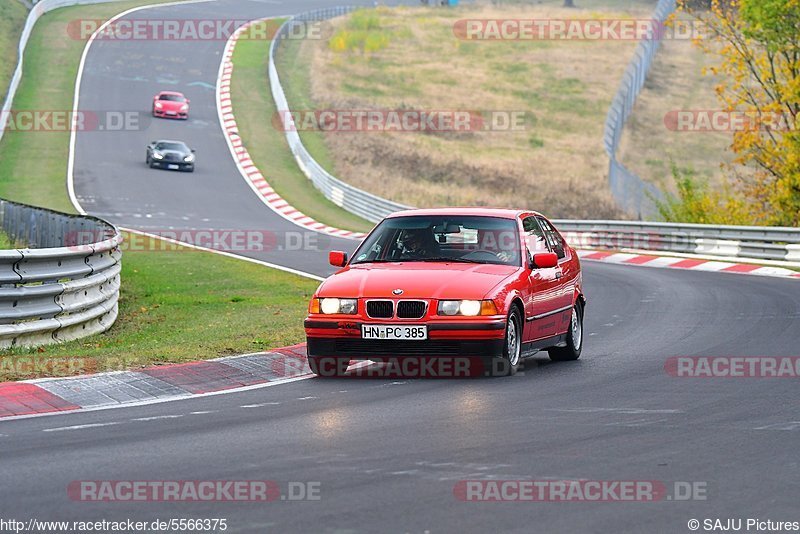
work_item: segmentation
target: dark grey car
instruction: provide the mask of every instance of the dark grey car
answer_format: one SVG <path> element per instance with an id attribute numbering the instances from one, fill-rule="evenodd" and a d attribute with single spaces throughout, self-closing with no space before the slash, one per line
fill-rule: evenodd
<path id="1" fill-rule="evenodd" d="M 152 168 L 160 168 L 193 172 L 195 167 L 195 151 L 191 149 L 182 141 L 165 140 L 153 141 L 153 142 L 147 146 L 146 163 Z"/>

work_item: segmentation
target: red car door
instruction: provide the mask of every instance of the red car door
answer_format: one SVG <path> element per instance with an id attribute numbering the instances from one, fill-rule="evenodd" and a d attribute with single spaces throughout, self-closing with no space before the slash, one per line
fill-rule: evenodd
<path id="1" fill-rule="evenodd" d="M 542 217 L 536 217 L 543 231 L 548 244 L 558 257 L 558 264 L 555 275 L 557 280 L 556 285 L 557 296 L 554 309 L 559 311 L 551 318 L 556 322 L 554 335 L 563 333 L 569 328 L 574 293 L 578 272 L 578 263 L 572 256 L 572 251 L 566 244 L 562 237 L 555 229 L 549 221 Z"/>
<path id="2" fill-rule="evenodd" d="M 561 266 L 549 268 L 533 268 L 528 273 L 528 279 L 527 294 L 523 296 L 525 307 L 525 325 L 523 331 L 524 341 L 532 341 L 556 335 L 559 322 L 554 311 L 559 308 L 559 302 L 563 289 L 559 274 Z M 531 256 L 544 252 L 554 252 L 547 239 L 535 216 L 523 218 L 523 230 L 526 247 Z"/>

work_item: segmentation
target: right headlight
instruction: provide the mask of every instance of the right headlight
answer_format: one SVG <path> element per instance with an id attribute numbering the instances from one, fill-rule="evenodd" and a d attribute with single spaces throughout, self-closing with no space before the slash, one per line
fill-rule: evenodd
<path id="1" fill-rule="evenodd" d="M 157 151 L 153 151 L 152 156 L 153 158 L 158 160 L 163 159 L 163 155 L 159 152 Z"/>
<path id="2" fill-rule="evenodd" d="M 440 300 L 438 306 L 437 315 L 450 316 L 460 315 L 465 316 L 492 315 L 498 314 L 497 308 L 492 300 Z"/>
<path id="3" fill-rule="evenodd" d="M 357 299 L 327 298 L 320 298 L 320 311 L 324 314 L 334 314 L 355 315 L 357 312 Z"/>

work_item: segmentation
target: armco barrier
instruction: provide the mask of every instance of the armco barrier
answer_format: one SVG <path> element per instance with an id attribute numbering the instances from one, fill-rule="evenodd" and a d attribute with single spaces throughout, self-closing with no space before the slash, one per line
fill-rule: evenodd
<path id="1" fill-rule="evenodd" d="M 29 40 L 34 27 L 39 18 L 46 13 L 55 9 L 77 5 L 105 3 L 122 1 L 124 0 L 39 0 L 30 11 L 22 31 L 18 48 L 18 57 L 16 67 L 9 85 L 7 94 L 0 113 L 0 141 L 4 134 L 12 104 L 18 87 L 22 77 L 24 54 Z"/>
<path id="2" fill-rule="evenodd" d="M 393 212 L 408 208 L 408 206 L 387 200 L 352 186 L 333 176 L 314 160 L 303 144 L 298 133 L 291 128 L 284 128 L 288 144 L 301 170 L 326 197 L 338 206 L 371 222 L 376 222 Z M 282 25 L 270 47 L 268 72 L 273 97 L 277 111 L 287 117 L 290 110 L 275 64 L 275 51 L 284 37 L 291 34 L 292 25 L 324 20 L 349 13 L 358 8 L 351 6 L 342 6 L 311 11 L 291 18 Z"/>
<path id="3" fill-rule="evenodd" d="M 0 199 L 0 230 L 20 249 L 0 250 L 0 350 L 17 346 L 35 346 L 72 340 L 107 330 L 117 318 L 120 281 L 122 236 L 114 226 L 97 218 L 65 214 Z"/>
<path id="4" fill-rule="evenodd" d="M 709 225 L 628 221 L 591 221 L 557 220 L 555 223 L 572 245 L 579 248 L 632 249 L 673 252 L 736 258 L 796 262 L 800 262 L 800 228 L 784 227 L 715 226 Z"/>

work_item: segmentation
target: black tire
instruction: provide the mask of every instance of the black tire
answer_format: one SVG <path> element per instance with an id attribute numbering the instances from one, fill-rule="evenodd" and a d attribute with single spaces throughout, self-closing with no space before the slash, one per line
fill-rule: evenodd
<path id="1" fill-rule="evenodd" d="M 548 349 L 549 356 L 552 361 L 573 361 L 579 359 L 582 350 L 583 342 L 583 307 L 579 300 L 573 308 L 565 347 L 553 347 Z"/>
<path id="2" fill-rule="evenodd" d="M 151 159 L 148 153 L 146 156 L 146 164 L 149 166 L 151 163 Z"/>
<path id="3" fill-rule="evenodd" d="M 506 326 L 504 339 L 503 354 L 501 358 L 494 358 L 491 362 L 491 367 L 488 374 L 494 377 L 515 375 L 524 366 L 521 354 L 523 326 L 522 316 L 517 306 L 513 306 L 509 314 Z"/>
<path id="4" fill-rule="evenodd" d="M 308 363 L 311 371 L 318 376 L 327 378 L 328 377 L 338 377 L 346 374 L 349 362 L 349 358 L 342 358 L 319 356 L 308 356 Z"/>

